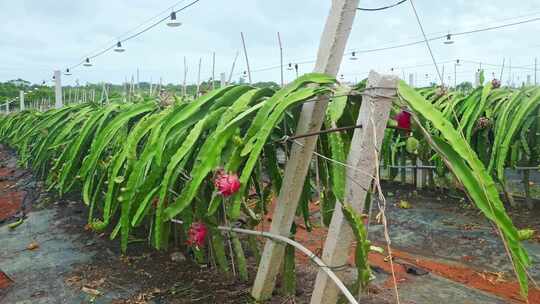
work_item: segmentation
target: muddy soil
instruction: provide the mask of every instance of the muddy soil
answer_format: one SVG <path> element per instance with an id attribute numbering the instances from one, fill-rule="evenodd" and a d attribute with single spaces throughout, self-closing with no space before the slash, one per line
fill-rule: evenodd
<path id="1" fill-rule="evenodd" d="M 17 167 L 17 156 L 4 146 L 0 148 L 0 275 L 2 280 L 2 269 L 6 274 L 5 285 L 0 284 L 0 304 L 23 303 L 183 303 L 255 303 L 249 294 L 257 264 L 253 257 L 248 257 L 250 282 L 242 282 L 232 274 L 222 274 L 210 265 L 198 265 L 192 261 L 182 245 L 160 253 L 148 247 L 147 242 L 135 233 L 126 255 L 121 255 L 118 240 L 109 240 L 110 230 L 100 234 L 86 229 L 87 209 L 76 192 L 72 193 L 61 199 L 43 189 L 43 185 L 28 170 Z M 409 186 L 396 183 L 384 183 L 383 188 L 386 194 L 396 276 L 401 303 L 439 304 L 444 303 L 524 303 L 496 236 L 488 224 L 462 194 L 426 190 L 418 191 Z M 376 278 L 362 303 L 373 304 L 395 303 L 394 281 L 386 253 L 382 255 L 373 253 L 369 259 Z M 279 280 L 274 296 L 268 303 L 308 303 L 317 271 L 308 258 L 297 253 L 297 291 L 295 297 L 280 295 Z M 314 230 L 307 233 L 300 218 L 297 222 L 299 229 L 295 238 L 320 256 L 327 229 L 319 225 L 318 205 L 314 202 L 311 207 Z M 510 210 L 517 227 L 540 230 L 539 210 Z M 378 245 L 386 249 L 381 225 L 374 223 L 370 228 L 370 238 Z M 527 243 L 530 252 L 540 260 L 540 238 L 536 237 Z M 530 303 L 540 303 L 540 290 L 531 289 Z M 354 277 L 354 259 L 351 254 L 346 272 L 348 277 Z M 402 199 L 412 204 L 410 210 L 397 207 Z M 272 219 L 269 213 L 261 228 L 268 229 Z M 13 230 L 6 225 L 17 222 L 21 217 L 25 220 Z M 540 275 L 539 264 L 530 272 L 534 278 Z M 374 209 L 372 219 L 378 213 Z"/>
<path id="2" fill-rule="evenodd" d="M 155 251 L 147 245 L 146 240 L 133 238 L 125 255 L 121 254 L 118 240 L 109 240 L 110 231 L 99 234 L 87 229 L 87 209 L 76 192 L 60 198 L 46 191 L 30 170 L 17 167 L 17 156 L 13 151 L 0 146 L 0 235 L 0 288 L 0 304 L 25 303 L 100 303 L 123 304 L 164 303 L 176 304 L 193 303 L 254 303 L 249 291 L 258 265 L 253 257 L 248 256 L 249 282 L 241 282 L 234 274 L 222 274 L 210 265 L 200 265 L 190 260 L 189 251 L 185 257 L 185 246 L 174 247 L 162 252 Z M 300 264 L 297 268 L 297 290 L 295 296 L 281 295 L 279 279 L 274 297 L 266 303 L 308 303 L 316 272 L 309 264 Z M 389 303 L 380 297 L 370 296 L 369 304 L 382 304 Z M 12 229 L 7 227 L 23 219 L 22 224 Z"/>

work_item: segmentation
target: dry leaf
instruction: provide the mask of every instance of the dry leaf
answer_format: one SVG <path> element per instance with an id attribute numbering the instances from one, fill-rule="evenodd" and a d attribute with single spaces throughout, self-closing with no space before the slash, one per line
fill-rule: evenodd
<path id="1" fill-rule="evenodd" d="M 99 291 L 95 289 L 89 288 L 85 286 L 84 286 L 80 289 L 84 292 L 93 296 L 99 296 L 103 294 Z"/>
<path id="2" fill-rule="evenodd" d="M 29 250 L 34 250 L 39 248 L 39 244 L 35 241 L 33 241 L 27 245 L 26 249 Z"/>

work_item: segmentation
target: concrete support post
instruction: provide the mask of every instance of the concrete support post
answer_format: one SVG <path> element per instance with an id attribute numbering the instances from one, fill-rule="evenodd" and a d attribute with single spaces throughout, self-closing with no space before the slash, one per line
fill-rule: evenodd
<path id="1" fill-rule="evenodd" d="M 19 93 L 20 107 L 20 111 L 24 111 L 25 109 L 25 95 L 23 90 L 20 90 Z"/>
<path id="2" fill-rule="evenodd" d="M 220 87 L 222 88 L 226 86 L 226 73 L 221 73 L 220 76 Z"/>
<path id="3" fill-rule="evenodd" d="M 424 165 L 422 161 L 418 158 L 417 157 L 416 164 L 417 168 L 416 172 L 417 176 L 416 175 L 417 185 L 417 189 L 421 189 L 427 186 L 427 171 L 426 169 L 422 167 Z"/>
<path id="4" fill-rule="evenodd" d="M 395 96 L 398 77 L 391 75 L 380 75 L 373 71 L 369 74 L 367 86 L 368 94 L 364 95 L 356 125 L 362 125 L 362 129 L 355 129 L 352 140 L 347 162 L 347 176 L 345 192 L 345 202 L 359 213 L 364 213 L 365 204 L 367 193 L 373 182 L 379 160 L 378 152 L 381 147 L 392 104 L 391 96 Z M 326 265 L 333 266 L 346 264 L 354 237 L 353 231 L 344 216 L 342 210 L 339 206 L 342 202 L 337 202 L 324 246 L 322 258 Z M 334 304 L 338 302 L 339 291 L 334 283 L 330 281 L 328 276 L 319 270 L 316 280 L 310 304 Z M 336 275 L 342 279 L 347 269 L 335 271 Z"/>
<path id="5" fill-rule="evenodd" d="M 290 157 L 285 169 L 283 184 L 277 200 L 270 232 L 279 235 L 288 236 L 292 225 L 305 180 L 316 144 L 317 136 L 301 138 L 298 143 L 292 146 Z M 356 13 L 359 0 L 333 0 L 321 39 L 316 62 L 314 72 L 324 73 L 335 76 L 338 72 Z M 252 291 L 253 297 L 258 300 L 265 300 L 271 297 L 275 284 L 276 277 L 283 260 L 285 248 L 283 244 L 267 240 Z M 295 134 L 303 134 L 319 131 L 323 122 L 329 97 L 320 97 L 316 101 L 304 103 Z"/>
<path id="6" fill-rule="evenodd" d="M 56 70 L 54 71 L 55 89 L 55 108 L 58 109 L 63 107 L 62 92 L 61 76 L 61 72 L 60 70 Z"/>

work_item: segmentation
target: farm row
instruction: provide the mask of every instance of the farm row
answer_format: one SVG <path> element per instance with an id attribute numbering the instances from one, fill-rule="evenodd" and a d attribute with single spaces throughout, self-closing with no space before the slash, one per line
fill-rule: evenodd
<path id="1" fill-rule="evenodd" d="M 110 238 L 119 238 L 125 252 L 135 230 L 144 232 L 149 242 L 157 249 L 167 248 L 173 229 L 172 218 L 184 222 L 181 235 L 193 249 L 196 260 L 203 261 L 209 257 L 206 248 L 211 247 L 215 260 L 223 271 L 229 271 L 229 259 L 235 259 L 241 277 L 248 277 L 243 246 L 236 235 L 232 235 L 232 252 L 227 254 L 224 238 L 216 226 L 239 222 L 250 228 L 256 227 L 266 212 L 268 204 L 281 187 L 283 168 L 279 161 L 298 141 L 292 138 L 300 113 L 299 105 L 323 95 L 331 95 L 323 129 L 329 131 L 355 125 L 363 93 L 369 91 L 363 82 L 352 90 L 336 85 L 336 79 L 320 74 L 306 74 L 281 90 L 240 85 L 226 86 L 189 101 L 172 96 L 140 97 L 131 102 L 112 101 L 106 104 L 82 103 L 42 112 L 32 110 L 13 113 L 0 119 L 0 140 L 17 150 L 22 164 L 31 168 L 45 180 L 48 188 L 62 195 L 70 191 L 80 191 L 89 211 L 88 226 L 97 231 L 111 229 Z M 437 173 L 443 178 L 450 169 L 483 214 L 498 226 L 509 249 L 523 293 L 527 292 L 526 268 L 530 262 L 520 242 L 517 230 L 506 213 L 495 183 L 504 181 L 504 166 L 524 163 L 535 164 L 539 152 L 536 133 L 540 90 L 536 88 L 517 90 L 497 88 L 497 83 L 491 83 L 467 93 L 433 88 L 415 90 L 401 82 L 398 86 L 390 123 L 386 131 L 381 157 L 384 163 L 395 164 L 399 149 L 405 149 L 409 155 L 437 165 Z M 298 214 L 304 217 L 306 227 L 310 230 L 309 207 L 313 192 L 319 193 L 323 222 L 328 225 L 334 208 L 341 206 L 361 246 L 355 255 L 362 287 L 370 277 L 366 254 L 370 249 L 361 217 L 344 201 L 347 157 L 354 128 L 345 128 L 339 132 L 329 132 L 320 136 L 317 151 L 333 161 L 319 157 L 314 161 L 304 185 Z M 247 242 L 254 253 L 258 251 L 256 242 Z"/>

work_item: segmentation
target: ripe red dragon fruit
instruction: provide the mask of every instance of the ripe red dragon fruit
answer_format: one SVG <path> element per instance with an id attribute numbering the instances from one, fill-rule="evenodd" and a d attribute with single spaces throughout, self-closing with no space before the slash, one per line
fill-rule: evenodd
<path id="1" fill-rule="evenodd" d="M 214 182 L 215 186 L 220 194 L 225 197 L 231 196 L 239 190 L 240 186 L 240 182 L 236 174 L 227 174 L 223 172 L 218 172 L 217 176 Z"/>
<path id="2" fill-rule="evenodd" d="M 495 78 L 492 81 L 492 87 L 495 89 L 500 87 L 501 85 L 501 81 Z"/>
<path id="3" fill-rule="evenodd" d="M 208 231 L 206 226 L 201 222 L 197 222 L 192 224 L 188 231 L 188 238 L 186 242 L 189 246 L 201 247 L 204 246 L 205 241 L 206 237 Z"/>
<path id="4" fill-rule="evenodd" d="M 402 111 L 395 116 L 395 120 L 397 121 L 398 128 L 408 130 L 410 130 L 411 126 L 411 115 L 409 112 L 405 111 Z"/>

